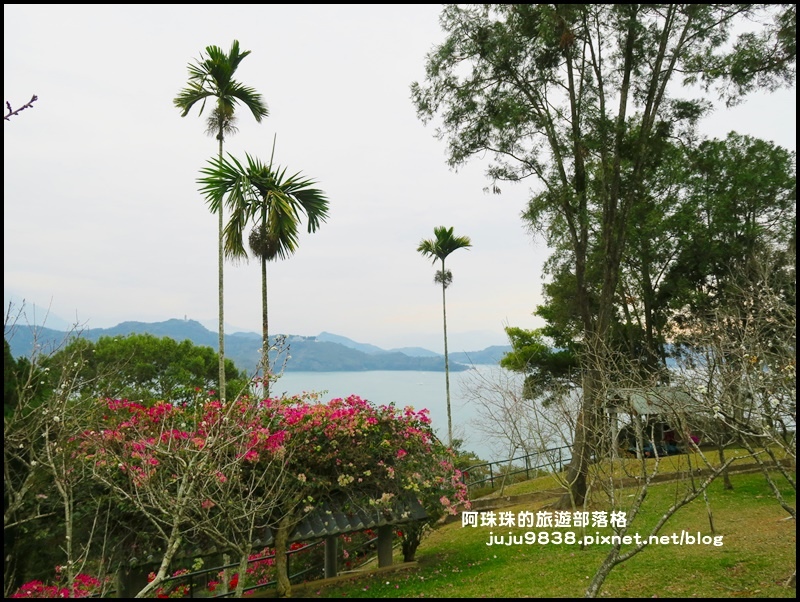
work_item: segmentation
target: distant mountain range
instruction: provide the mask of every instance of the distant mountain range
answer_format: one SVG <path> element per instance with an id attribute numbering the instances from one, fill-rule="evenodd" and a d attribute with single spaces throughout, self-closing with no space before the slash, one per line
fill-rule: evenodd
<path id="1" fill-rule="evenodd" d="M 285 371 L 316 371 L 320 372 L 382 370 L 444 371 L 444 356 L 424 348 L 412 347 L 385 350 L 374 345 L 356 342 L 344 336 L 323 332 L 316 336 L 288 335 L 285 341 L 288 348 L 284 352 L 288 356 Z M 189 340 L 196 345 L 207 346 L 217 350 L 219 336 L 194 320 L 173 319 L 156 323 L 124 322 L 110 328 L 96 328 L 74 333 L 35 326 L 15 325 L 7 328 L 5 334 L 14 357 L 30 357 L 36 347 L 40 353 L 51 353 L 69 338 L 78 336 L 96 342 L 100 337 L 147 333 L 159 337 L 168 337 L 178 341 Z M 238 332 L 225 336 L 225 356 L 236 364 L 237 368 L 251 372 L 257 367 L 261 345 L 261 334 L 249 332 Z M 497 364 L 506 352 L 511 350 L 511 346 L 493 346 L 479 351 L 449 353 L 450 370 L 454 372 L 466 370 L 476 364 Z M 271 361 L 284 361 L 285 356 L 278 357 L 277 351 Z"/>

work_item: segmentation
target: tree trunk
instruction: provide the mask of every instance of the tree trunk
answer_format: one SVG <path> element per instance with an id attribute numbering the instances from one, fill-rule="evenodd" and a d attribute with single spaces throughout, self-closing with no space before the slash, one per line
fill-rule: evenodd
<path id="1" fill-rule="evenodd" d="M 267 302 L 267 259 L 264 257 L 261 258 L 261 335 L 262 339 L 261 356 L 261 361 L 263 365 L 264 387 L 264 398 L 269 397 L 269 318 Z M 265 228 L 263 222 L 261 228 Z"/>
<path id="2" fill-rule="evenodd" d="M 170 541 L 165 552 L 154 580 L 146 585 L 143 589 L 136 594 L 135 598 L 140 598 L 151 597 L 152 592 L 160 585 L 167 576 L 170 563 L 177 552 L 182 542 L 182 538 L 180 531 L 178 520 L 173 523 L 170 535 Z"/>
<path id="3" fill-rule="evenodd" d="M 446 396 L 448 427 L 448 445 L 452 447 L 453 442 L 452 429 L 451 404 L 450 391 L 449 368 L 449 363 L 447 337 L 446 309 L 445 290 L 447 285 L 445 276 L 446 272 L 444 259 L 442 259 L 442 281 L 443 313 L 444 350 L 446 383 Z"/>
<path id="4" fill-rule="evenodd" d="M 575 432 L 572 449 L 572 457 L 567 469 L 566 482 L 567 490 L 555 504 L 555 508 L 561 510 L 570 510 L 583 506 L 587 490 L 587 481 L 589 450 L 589 446 L 585 424 L 586 408 L 582 407 L 576 423 Z"/>
<path id="5" fill-rule="evenodd" d="M 240 559 L 237 577 L 237 583 L 235 589 L 234 597 L 238 598 L 242 598 L 244 594 L 245 578 L 246 580 L 247 569 L 250 553 L 252 546 L 248 546 L 246 549 L 241 551 Z"/>
<path id="6" fill-rule="evenodd" d="M 415 554 L 417 549 L 420 544 L 424 523 L 415 521 L 402 526 L 403 535 L 401 544 L 404 562 L 413 562 L 415 559 Z"/>
<path id="7" fill-rule="evenodd" d="M 288 546 L 288 538 L 289 532 L 290 518 L 288 515 L 281 518 L 275 532 L 275 562 L 277 577 L 277 596 L 282 598 L 291 597 L 291 585 L 288 574 L 288 566 L 286 553 Z"/>
<path id="8" fill-rule="evenodd" d="M 730 479 L 729 470 L 725 468 L 722 474 L 723 478 L 724 490 L 733 490 L 734 488 Z M 725 461 L 724 446 L 721 440 L 718 440 L 717 445 L 718 454 L 720 461 L 720 465 L 725 465 Z"/>
<path id="9" fill-rule="evenodd" d="M 602 586 L 606 579 L 618 562 L 619 556 L 619 549 L 615 546 L 605 558 L 593 577 L 585 593 L 584 597 L 589 598 L 596 598 Z"/>

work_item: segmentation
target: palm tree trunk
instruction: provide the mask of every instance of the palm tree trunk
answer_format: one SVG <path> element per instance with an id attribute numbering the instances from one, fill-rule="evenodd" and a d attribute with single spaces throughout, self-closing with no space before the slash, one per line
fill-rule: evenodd
<path id="1" fill-rule="evenodd" d="M 447 284 L 443 274 L 446 274 L 444 260 L 442 258 L 442 272 L 443 276 L 442 280 L 443 312 L 444 349 L 446 384 L 446 398 L 447 408 L 448 430 L 448 445 L 452 447 L 452 440 L 453 442 L 452 431 L 451 404 L 450 394 L 449 363 L 447 337 L 446 311 L 445 292 Z"/>
<path id="2" fill-rule="evenodd" d="M 264 397 L 269 398 L 269 371 L 270 367 L 269 360 L 269 338 L 268 315 L 267 286 L 267 261 L 265 257 L 261 257 L 262 297 L 262 349 L 263 377 Z"/>
<path id="3" fill-rule="evenodd" d="M 223 236 L 224 226 L 223 220 L 224 204 L 220 203 L 218 219 L 218 296 L 219 318 L 218 327 L 219 337 L 218 341 L 219 371 L 219 398 L 223 403 L 226 399 L 225 361 L 224 346 L 224 261 Z M 218 136 L 219 142 L 219 157 L 222 161 L 223 153 L 223 129 L 221 122 Z"/>

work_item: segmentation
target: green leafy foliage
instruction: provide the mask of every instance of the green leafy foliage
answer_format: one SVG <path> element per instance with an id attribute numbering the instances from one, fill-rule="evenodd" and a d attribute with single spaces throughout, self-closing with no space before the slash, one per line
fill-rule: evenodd
<path id="1" fill-rule="evenodd" d="M 121 398 L 142 401 L 146 403 L 167 399 L 186 402 L 191 401 L 199 391 L 205 392 L 216 390 L 218 385 L 218 355 L 209 347 L 197 346 L 187 340 L 178 342 L 168 337 L 158 337 L 147 334 L 134 334 L 123 337 L 102 337 L 95 343 L 82 339 L 73 340 L 66 348 L 47 359 L 44 363 L 55 374 L 65 362 L 79 363 L 78 388 L 82 396 L 98 398 Z M 247 375 L 237 369 L 231 361 L 226 360 L 226 374 L 233 390 L 240 391 L 247 385 Z"/>
<path id="2" fill-rule="evenodd" d="M 671 161 L 673 140 L 692 145 L 700 118 L 711 108 L 707 101 L 683 98 L 680 84 L 701 80 L 710 84 L 734 82 L 733 101 L 753 88 L 794 81 L 794 33 L 796 8 L 789 5 L 445 5 L 440 21 L 447 37 L 427 55 L 425 82 L 411 84 L 412 99 L 422 122 L 437 121 L 437 136 L 447 141 L 449 164 L 459 167 L 474 157 L 490 157 L 487 173 L 495 190 L 498 182 L 535 180 L 537 185 L 523 217 L 533 232 L 543 235 L 555 253 L 548 265 L 553 284 L 546 292 L 554 330 L 579 345 L 582 420 L 577 420 L 570 474 L 571 498 L 561 503 L 582 502 L 596 416 L 604 395 L 600 380 L 621 352 L 639 365 L 627 371 L 640 379 L 663 378 L 665 330 L 664 314 L 655 310 L 655 292 L 669 265 L 650 271 L 653 258 L 664 258 L 663 250 L 648 247 L 659 214 L 669 217 L 671 192 L 664 168 Z M 755 33 L 738 33 L 737 27 L 755 22 Z M 644 233 L 630 250 L 637 226 Z M 687 185 L 685 176 L 672 184 Z"/>
<path id="3" fill-rule="evenodd" d="M 505 327 L 513 349 L 503 357 L 500 363 L 501 367 L 526 375 L 523 389 L 523 393 L 527 399 L 546 399 L 557 383 L 562 385 L 574 382 L 578 367 L 575 352 L 571 349 L 556 349 L 548 339 L 543 329 L 527 330 L 515 327 Z M 572 342 L 571 347 L 576 346 Z"/>

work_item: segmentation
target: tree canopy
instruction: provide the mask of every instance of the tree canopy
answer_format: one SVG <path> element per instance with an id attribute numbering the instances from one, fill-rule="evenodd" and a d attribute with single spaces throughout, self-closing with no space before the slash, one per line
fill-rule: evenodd
<path id="1" fill-rule="evenodd" d="M 440 21 L 447 38 L 427 55 L 425 81 L 411 84 L 412 97 L 421 121 L 437 123 L 437 135 L 447 143 L 449 164 L 459 166 L 479 155 L 491 158 L 487 173 L 496 190 L 502 181 L 531 182 L 531 198 L 524 216 L 532 231 L 543 234 L 552 245 L 559 289 L 569 295 L 568 308 L 577 319 L 576 337 L 581 343 L 582 419 L 578 420 L 569 475 L 570 495 L 560 503 L 565 506 L 583 502 L 587 464 L 603 402 L 602 371 L 620 323 L 620 287 L 632 228 L 672 140 L 693 141 L 698 123 L 714 106 L 685 86 L 700 82 L 719 91 L 731 103 L 750 90 L 794 81 L 794 5 L 534 5 L 445 5 Z M 752 31 L 739 33 L 746 22 Z"/>
<path id="2" fill-rule="evenodd" d="M 198 392 L 216 391 L 218 386 L 218 354 L 210 347 L 194 345 L 190 340 L 178 342 L 168 337 L 158 337 L 148 334 L 132 334 L 124 337 L 101 336 L 96 343 L 83 339 L 76 339 L 64 349 L 45 360 L 44 365 L 51 368 L 51 373 L 56 374 L 65 361 L 80 362 L 80 370 L 77 377 L 77 386 L 82 396 L 98 398 L 121 398 L 150 403 L 162 400 L 181 401 L 187 402 L 195 398 Z M 226 374 L 237 394 L 247 385 L 248 375 L 237 369 L 231 360 L 226 360 Z"/>

